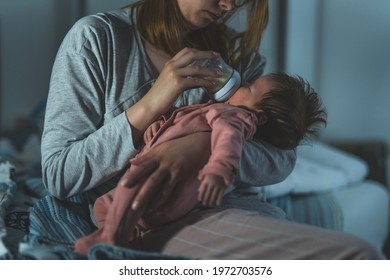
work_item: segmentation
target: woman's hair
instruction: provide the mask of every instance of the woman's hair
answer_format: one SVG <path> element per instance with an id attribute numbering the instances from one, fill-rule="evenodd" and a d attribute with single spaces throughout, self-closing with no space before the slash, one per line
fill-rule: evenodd
<path id="1" fill-rule="evenodd" d="M 178 52 L 185 47 L 191 47 L 203 50 L 211 50 L 218 51 L 227 63 L 235 68 L 240 69 L 240 64 L 244 63 L 254 51 L 258 51 L 262 35 L 268 21 L 268 0 L 240 0 L 235 9 L 227 14 L 219 22 L 214 22 L 203 28 L 192 31 L 182 15 L 178 5 L 177 0 L 141 0 L 129 6 L 133 6 L 137 7 L 137 27 L 142 38 L 157 48 L 160 49 L 173 56 Z M 236 34 L 233 38 L 229 37 L 226 21 L 240 8 L 246 6 L 248 15 L 247 20 L 247 28 L 242 32 Z"/>
<path id="2" fill-rule="evenodd" d="M 290 76 L 284 73 L 275 73 L 267 75 L 272 79 L 273 89 L 265 95 L 257 105 L 257 107 L 263 110 L 267 116 L 267 122 L 259 127 L 256 132 L 255 136 L 276 146 L 283 149 L 292 149 L 299 145 L 302 140 L 308 140 L 318 137 L 318 129 L 320 124 L 327 125 L 327 114 L 319 96 L 310 85 L 309 83 L 299 76 L 295 77 Z"/>

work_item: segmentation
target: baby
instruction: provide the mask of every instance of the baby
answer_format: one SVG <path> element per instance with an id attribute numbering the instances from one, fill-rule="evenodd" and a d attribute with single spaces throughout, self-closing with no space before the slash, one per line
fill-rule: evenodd
<path id="1" fill-rule="evenodd" d="M 120 182 L 132 172 L 136 172 L 136 166 L 131 165 L 115 188 L 96 200 L 94 207 L 94 216 L 99 229 L 95 232 L 76 241 L 75 249 L 79 254 L 86 255 L 90 247 L 97 243 L 105 243 L 128 247 L 136 247 L 136 241 L 142 231 L 176 220 L 190 211 L 200 202 L 206 205 L 220 205 L 224 193 L 233 180 L 238 170 L 242 151 L 245 141 L 255 138 L 260 139 L 283 149 L 293 149 L 301 142 L 317 135 L 318 127 L 321 123 L 326 125 L 326 113 L 317 94 L 306 81 L 299 77 L 293 77 L 283 73 L 274 73 L 259 78 L 253 84 L 241 86 L 225 103 L 212 103 L 185 106 L 177 109 L 169 116 L 164 116 L 151 125 L 144 134 L 145 145 L 137 156 L 143 155 L 158 144 L 196 132 L 211 132 L 211 154 L 207 155 L 210 159 L 199 169 L 194 167 L 193 174 L 181 184 L 175 187 L 175 194 L 157 210 L 141 209 L 133 210 L 130 205 L 139 187 L 131 187 Z"/>

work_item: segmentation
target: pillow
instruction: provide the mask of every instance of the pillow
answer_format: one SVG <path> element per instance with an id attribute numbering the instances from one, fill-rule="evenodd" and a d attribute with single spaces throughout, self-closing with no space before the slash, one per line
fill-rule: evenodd
<path id="1" fill-rule="evenodd" d="M 349 184 L 362 181 L 368 175 L 368 165 L 364 161 L 357 157 L 349 154 L 323 143 L 318 142 L 310 146 L 306 145 L 297 147 L 297 158 L 296 165 L 290 175 L 282 182 L 275 184 L 266 186 L 261 188 L 257 187 L 252 188 L 252 190 L 257 189 L 258 192 L 269 198 L 277 197 L 291 193 L 305 193 L 320 192 L 343 187 Z"/>
<path id="2" fill-rule="evenodd" d="M 307 145 L 303 146 L 299 146 L 297 150 L 297 154 L 298 158 L 303 158 L 317 162 L 325 166 L 336 169 L 342 172 L 347 179 L 349 183 L 355 182 L 359 182 L 365 178 L 368 174 L 368 164 L 363 160 L 358 157 L 340 150 L 324 143 L 319 142 L 311 146 Z"/>

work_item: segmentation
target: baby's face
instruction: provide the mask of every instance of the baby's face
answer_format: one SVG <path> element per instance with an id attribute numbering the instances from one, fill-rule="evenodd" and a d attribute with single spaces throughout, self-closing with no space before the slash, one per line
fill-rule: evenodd
<path id="1" fill-rule="evenodd" d="M 237 106 L 239 105 L 247 107 L 254 110 L 258 109 L 254 105 L 260 102 L 266 93 L 272 90 L 272 81 L 270 77 L 266 76 L 263 76 L 258 79 L 251 85 L 248 84 L 241 87 L 226 101 L 226 103 Z"/>

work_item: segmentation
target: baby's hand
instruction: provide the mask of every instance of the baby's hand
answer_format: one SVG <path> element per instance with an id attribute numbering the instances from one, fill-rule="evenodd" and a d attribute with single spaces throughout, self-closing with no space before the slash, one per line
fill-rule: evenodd
<path id="1" fill-rule="evenodd" d="M 198 200 L 202 202 L 205 205 L 211 205 L 215 204 L 219 206 L 221 204 L 223 195 L 225 190 L 227 187 L 224 182 L 223 178 L 217 175 L 208 174 L 206 175 L 205 175 L 202 181 L 198 191 Z"/>
<path id="2" fill-rule="evenodd" d="M 163 125 L 164 121 L 161 119 L 159 119 L 151 124 L 147 129 L 144 134 L 144 142 L 147 143 L 151 141 L 152 139 L 156 134 L 162 125 Z"/>

